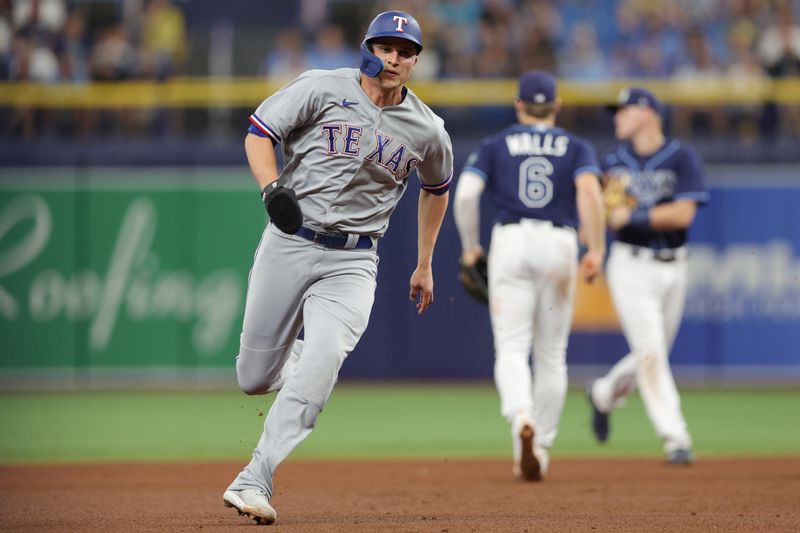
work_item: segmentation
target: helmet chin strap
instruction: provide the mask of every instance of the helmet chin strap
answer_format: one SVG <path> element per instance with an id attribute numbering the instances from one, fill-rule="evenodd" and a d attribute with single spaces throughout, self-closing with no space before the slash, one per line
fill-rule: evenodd
<path id="1" fill-rule="evenodd" d="M 366 42 L 361 43 L 361 58 L 360 71 L 370 77 L 378 77 L 384 69 L 384 62 L 374 54 L 370 50 Z"/>

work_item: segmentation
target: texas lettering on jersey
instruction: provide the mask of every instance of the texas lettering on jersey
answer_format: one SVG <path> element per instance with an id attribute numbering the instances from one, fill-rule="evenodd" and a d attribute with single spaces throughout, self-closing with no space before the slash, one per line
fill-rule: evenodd
<path id="1" fill-rule="evenodd" d="M 421 159 L 409 151 L 405 145 L 396 143 L 392 137 L 376 131 L 374 148 L 371 152 L 364 156 L 364 160 L 373 162 L 387 169 L 400 181 L 404 180 L 419 163 Z M 346 157 L 358 157 L 360 153 L 360 142 L 363 128 L 347 124 L 327 124 L 322 126 L 322 134 L 327 146 L 327 151 L 330 155 Z"/>

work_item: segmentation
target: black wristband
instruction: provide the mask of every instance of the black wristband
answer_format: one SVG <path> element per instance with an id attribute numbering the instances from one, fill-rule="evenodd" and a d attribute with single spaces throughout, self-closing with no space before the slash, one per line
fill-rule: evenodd
<path id="1" fill-rule="evenodd" d="M 260 194 L 262 201 L 266 203 L 269 193 L 273 191 L 276 187 L 276 182 L 274 182 L 270 184 L 265 186 L 261 189 Z"/>
<path id="2" fill-rule="evenodd" d="M 628 226 L 641 230 L 647 230 L 651 229 L 650 220 L 649 218 L 650 212 L 649 208 L 641 207 L 637 207 L 631 214 Z"/>

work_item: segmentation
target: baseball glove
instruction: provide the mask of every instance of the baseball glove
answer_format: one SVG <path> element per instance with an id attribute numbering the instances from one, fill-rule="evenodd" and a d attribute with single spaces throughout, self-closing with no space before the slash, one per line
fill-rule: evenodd
<path id="1" fill-rule="evenodd" d="M 483 254 L 477 260 L 474 264 L 470 266 L 460 263 L 459 278 L 467 293 L 481 303 L 488 304 L 489 299 L 488 290 L 488 266 L 486 258 Z"/>
<path id="2" fill-rule="evenodd" d="M 627 207 L 631 209 L 635 209 L 637 203 L 635 197 L 630 194 L 630 177 L 626 175 L 621 176 L 610 176 L 606 178 L 603 190 L 603 197 L 605 208 L 607 213 L 618 207 Z"/>
<path id="3" fill-rule="evenodd" d="M 263 188 L 261 192 L 261 197 L 272 223 L 283 232 L 289 234 L 293 234 L 297 232 L 302 224 L 303 218 L 299 203 L 293 190 L 282 186 L 277 186 L 277 181 Z"/>

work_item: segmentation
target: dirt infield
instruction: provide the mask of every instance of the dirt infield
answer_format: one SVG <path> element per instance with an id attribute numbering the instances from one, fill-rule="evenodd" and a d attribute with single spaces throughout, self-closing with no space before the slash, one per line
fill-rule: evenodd
<path id="1" fill-rule="evenodd" d="M 656 460 L 582 460 L 554 458 L 549 477 L 542 483 L 522 483 L 511 478 L 509 461 L 459 460 L 380 462 L 287 462 L 278 472 L 273 503 L 279 514 L 274 526 L 259 526 L 222 505 L 221 494 L 241 464 L 164 464 L 0 467 L 0 531 L 68 531 L 72 532 L 119 531 L 229 531 L 268 527 L 282 531 L 372 532 L 377 531 L 429 532 L 638 531 L 800 531 L 800 458 L 752 460 L 702 460 L 690 467 L 668 466 Z"/>

